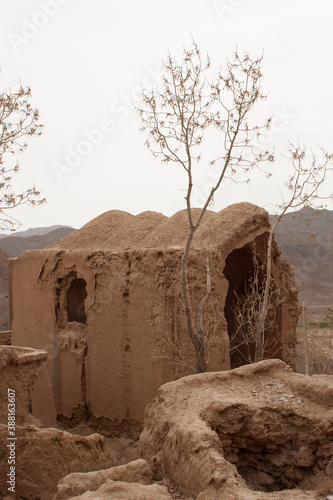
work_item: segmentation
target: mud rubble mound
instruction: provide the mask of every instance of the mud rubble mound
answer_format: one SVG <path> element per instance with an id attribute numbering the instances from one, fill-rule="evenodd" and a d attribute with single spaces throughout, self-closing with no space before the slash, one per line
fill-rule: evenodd
<path id="1" fill-rule="evenodd" d="M 93 434 L 87 437 L 75 435 L 53 428 L 42 429 L 35 426 L 16 426 L 16 447 L 18 451 L 16 466 L 16 499 L 32 499 L 53 500 L 58 482 L 65 476 L 71 472 L 81 471 L 83 472 L 111 467 L 112 459 L 106 450 L 104 437 L 98 434 Z M 7 439 L 8 435 L 7 426 L 0 425 L 0 463 L 4 465 L 7 461 Z M 0 484 L 0 499 L 5 496 L 7 489 L 6 466 L 1 469 Z"/>
<path id="2" fill-rule="evenodd" d="M 279 360 L 269 360 L 228 371 L 194 375 L 163 385 L 155 398 L 146 410 L 145 427 L 140 439 L 142 456 L 152 467 L 155 480 L 164 479 L 184 495 L 192 496 L 198 500 L 237 499 L 308 499 L 325 498 L 319 493 L 333 494 L 329 486 L 333 484 L 333 376 L 306 376 L 294 373 L 286 364 Z"/>
<path id="3" fill-rule="evenodd" d="M 104 485 L 100 487 L 97 491 L 87 492 L 79 496 L 71 497 L 71 500 L 172 500 L 172 498 L 165 487 L 156 484 L 148 485 L 135 484 L 131 483 L 107 481 Z"/>
<path id="4" fill-rule="evenodd" d="M 124 465 L 104 470 L 85 473 L 73 473 L 68 475 L 58 484 L 57 491 L 56 500 L 81 499 L 101 500 L 108 499 L 141 500 L 171 500 L 171 497 L 165 487 L 153 483 L 152 471 L 149 465 L 145 460 L 139 459 Z"/>

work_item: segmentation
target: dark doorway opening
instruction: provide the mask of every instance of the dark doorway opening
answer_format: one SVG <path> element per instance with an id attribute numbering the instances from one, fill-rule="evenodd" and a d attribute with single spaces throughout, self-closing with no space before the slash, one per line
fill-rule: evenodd
<path id="1" fill-rule="evenodd" d="M 255 347 L 254 340 L 244 342 L 244 337 L 242 332 L 237 329 L 237 322 L 235 318 L 236 310 L 236 294 L 239 300 L 245 297 L 251 281 L 256 273 L 255 269 L 253 253 L 253 245 L 250 243 L 243 247 L 234 250 L 228 255 L 223 273 L 229 282 L 229 286 L 225 304 L 225 317 L 227 322 L 230 347 L 230 365 L 232 369 L 254 361 Z M 281 356 L 280 324 L 280 318 L 281 308 L 278 304 L 275 315 L 276 320 L 269 322 L 275 326 L 265 330 L 265 345 L 267 345 L 265 352 L 265 358 Z M 261 272 L 257 273 L 258 282 L 261 289 L 264 278 Z M 258 255 L 256 257 L 260 265 L 263 264 Z"/>
<path id="2" fill-rule="evenodd" d="M 85 300 L 87 295 L 86 288 L 86 283 L 84 279 L 80 278 L 75 278 L 71 283 L 68 289 L 67 296 L 67 313 L 69 322 L 73 322 L 86 323 Z"/>

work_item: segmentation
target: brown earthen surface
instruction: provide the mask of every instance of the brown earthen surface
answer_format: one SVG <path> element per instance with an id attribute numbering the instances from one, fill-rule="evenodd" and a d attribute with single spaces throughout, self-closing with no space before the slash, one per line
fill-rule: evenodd
<path id="1" fill-rule="evenodd" d="M 84 473 L 73 473 L 63 478 L 57 487 L 57 491 L 56 500 L 67 500 L 71 498 L 82 494 L 87 491 L 97 491 L 107 480 L 118 481 L 129 483 L 138 483 L 147 485 L 153 483 L 152 473 L 151 468 L 145 460 L 140 459 L 127 464 L 99 471 Z"/>
<path id="2" fill-rule="evenodd" d="M 42 421 L 45 427 L 56 427 L 57 425 L 55 407 L 53 392 L 49 377 L 47 366 L 45 364 L 42 368 L 34 384 L 31 394 L 31 411 L 34 417 L 39 420 Z"/>
<path id="3" fill-rule="evenodd" d="M 172 498 L 165 487 L 156 484 L 146 485 L 112 481 L 108 481 L 96 491 L 90 492 L 89 491 L 79 496 L 71 497 L 71 500 L 172 500 Z"/>
<path id="4" fill-rule="evenodd" d="M 105 447 L 105 439 L 96 433 L 86 437 L 74 435 L 53 428 L 41 429 L 35 426 L 16 426 L 16 432 L 16 494 L 15 498 L 19 500 L 34 499 L 53 500 L 57 484 L 63 477 L 72 472 L 80 471 L 82 472 L 107 468 L 112 465 L 112 459 Z M 0 424 L 0 461 L 1 465 L 0 488 L 0 498 L 5 497 L 7 490 L 6 475 L 8 471 L 6 466 L 8 453 L 7 444 L 8 431 L 6 426 Z"/>
<path id="5" fill-rule="evenodd" d="M 178 212 L 169 218 L 159 213 L 151 212 L 145 212 L 135 216 L 128 213 L 116 210 L 112 210 L 101 215 L 87 224 L 81 229 L 72 233 L 48 247 L 49 249 L 73 251 L 81 249 L 87 251 L 123 251 L 137 249 L 141 250 L 154 248 L 163 250 L 170 248 L 183 248 L 188 229 L 187 210 Z M 220 212 L 207 211 L 202 222 L 195 235 L 192 248 L 195 249 L 213 247 L 222 248 L 223 253 L 227 254 L 236 246 L 242 246 L 242 241 L 247 242 L 252 234 L 257 235 L 258 230 L 264 231 L 270 227 L 267 211 L 249 203 L 239 203 L 228 207 Z M 194 218 L 200 214 L 200 209 L 193 209 Z"/>
<path id="6" fill-rule="evenodd" d="M 156 397 L 146 410 L 145 427 L 140 439 L 142 455 L 150 464 L 153 469 L 155 479 L 166 479 L 185 495 L 191 495 L 198 500 L 240 499 L 320 499 L 319 490 L 331 495 L 333 460 L 333 376 L 317 376 L 309 377 L 291 372 L 290 368 L 279 360 L 267 360 L 230 371 L 189 376 L 161 387 Z"/>

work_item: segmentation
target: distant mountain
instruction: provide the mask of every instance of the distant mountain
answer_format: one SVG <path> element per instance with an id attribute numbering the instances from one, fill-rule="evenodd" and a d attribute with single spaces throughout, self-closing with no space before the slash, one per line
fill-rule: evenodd
<path id="1" fill-rule="evenodd" d="M 76 230 L 69 226 L 61 226 L 54 226 L 42 228 L 30 229 L 26 231 L 15 233 L 9 236 L 6 236 L 0 239 L 0 249 L 6 252 L 11 257 L 17 257 L 27 250 L 42 249 L 55 242 L 74 231 Z"/>
<path id="2" fill-rule="evenodd" d="M 55 231 L 55 230 L 67 228 L 72 230 L 72 231 L 76 230 L 70 226 L 58 225 L 52 225 L 54 226 L 45 227 L 29 228 L 28 230 L 22 231 L 16 231 L 9 234 L 0 234 L 0 239 L 2 239 L 8 237 L 21 237 L 26 238 L 31 236 L 42 235 Z"/>
<path id="3" fill-rule="evenodd" d="M 287 259 L 295 268 L 295 274 L 300 286 L 299 301 L 314 305 L 333 306 L 333 211 L 327 210 L 316 212 L 311 209 L 307 208 L 298 212 L 287 214 L 277 227 L 275 236 L 283 257 Z"/>

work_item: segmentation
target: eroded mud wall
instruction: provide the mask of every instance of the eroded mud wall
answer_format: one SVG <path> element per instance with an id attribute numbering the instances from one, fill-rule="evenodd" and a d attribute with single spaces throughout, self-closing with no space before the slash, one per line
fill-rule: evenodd
<path id="1" fill-rule="evenodd" d="M 49 368 L 55 395 L 57 413 L 68 419 L 74 417 L 114 420 L 118 421 L 127 420 L 142 421 L 145 407 L 155 395 L 159 386 L 165 382 L 174 378 L 174 367 L 156 354 L 156 330 L 152 321 L 152 311 L 163 313 L 166 309 L 171 315 L 176 313 L 168 299 L 170 284 L 170 264 L 163 253 L 157 251 L 109 253 L 96 252 L 92 254 L 50 251 L 42 252 L 28 252 L 12 262 L 12 317 L 13 343 L 47 350 L 49 354 Z M 68 296 L 72 283 L 78 280 L 85 286 L 84 295 L 84 321 L 72 321 L 68 309 Z M 176 318 L 172 318 L 171 324 L 175 325 Z"/>
<path id="2" fill-rule="evenodd" d="M 11 310 L 12 344 L 43 349 L 48 352 L 48 368 L 54 392 L 57 413 L 71 414 L 72 408 L 81 403 L 81 350 L 82 342 L 77 343 L 76 323 L 70 323 L 70 327 L 65 335 L 63 330 L 67 325 L 67 308 L 65 292 L 61 295 L 61 290 L 70 284 L 69 276 L 73 275 L 73 268 L 78 275 L 87 274 L 90 283 L 89 268 L 85 267 L 79 262 L 71 261 L 64 262 L 63 253 L 57 252 L 31 251 L 26 253 L 19 258 L 11 260 Z M 71 349 L 72 343 L 80 349 Z"/>

